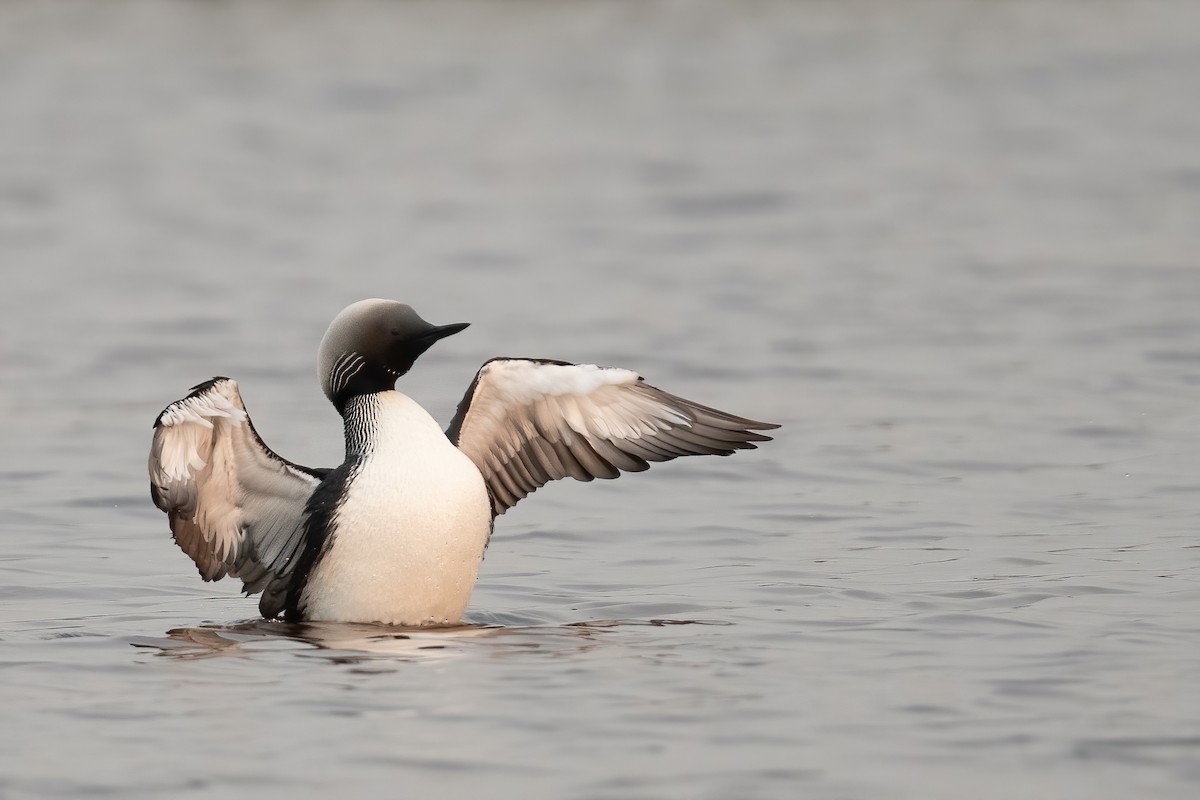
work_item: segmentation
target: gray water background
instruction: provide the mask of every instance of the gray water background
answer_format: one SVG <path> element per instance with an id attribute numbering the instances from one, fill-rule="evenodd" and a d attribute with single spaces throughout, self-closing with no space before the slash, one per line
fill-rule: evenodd
<path id="1" fill-rule="evenodd" d="M 1200 488 L 1200 4 L 1167 2 L 421 3 L 12 3 L 0 5 L 0 458 L 0 798 L 102 797 L 927 798 L 1193 798 L 1200 786 L 1199 496 Z M 285 457 L 314 466 L 340 462 L 341 430 L 314 379 L 315 345 L 340 307 L 368 295 L 404 299 L 433 321 L 475 324 L 422 359 L 403 387 L 445 422 L 481 361 L 501 353 L 619 364 L 694 400 L 784 424 L 774 443 L 728 459 L 687 459 L 613 482 L 548 486 L 499 520 L 468 618 L 489 628 L 398 637 L 368 626 L 318 626 L 299 635 L 262 622 L 232 583 L 202 584 L 147 497 L 144 460 L 155 413 L 213 374 L 236 376 L 262 437 Z"/>

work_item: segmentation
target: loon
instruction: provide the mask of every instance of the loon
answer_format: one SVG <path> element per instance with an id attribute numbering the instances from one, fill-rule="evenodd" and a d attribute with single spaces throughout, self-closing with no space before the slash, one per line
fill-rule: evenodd
<path id="1" fill-rule="evenodd" d="M 151 497 L 168 516 L 172 537 L 208 582 L 228 576 L 241 580 L 246 595 L 262 592 L 258 611 L 269 620 L 379 623 L 412 627 L 457 625 L 467 606 L 496 517 L 545 484 L 568 476 L 583 482 L 647 469 L 650 463 L 699 454 L 727 455 L 771 438 L 756 432 L 780 427 L 706 407 L 651 386 L 632 370 L 544 359 L 494 357 L 479 369 L 445 432 L 417 402 L 395 390 L 395 383 L 434 342 L 466 329 L 468 323 L 430 325 L 407 304 L 373 298 L 349 305 L 333 319 L 318 349 L 321 389 L 344 419 L 346 461 L 336 468 L 314 469 L 288 461 L 270 450 L 254 430 L 235 380 L 219 376 L 200 384 L 156 417 L 149 458 Z"/>

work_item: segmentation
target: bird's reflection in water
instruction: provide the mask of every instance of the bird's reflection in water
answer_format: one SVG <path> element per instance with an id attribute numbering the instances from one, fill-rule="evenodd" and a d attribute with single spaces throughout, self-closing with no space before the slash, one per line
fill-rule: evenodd
<path id="1" fill-rule="evenodd" d="M 194 659 L 218 656 L 252 657 L 270 651 L 291 651 L 298 655 L 321 656 L 335 661 L 356 662 L 378 657 L 406 660 L 431 660 L 447 657 L 456 645 L 467 639 L 491 635 L 497 629 L 480 626 L 465 626 L 435 629 L 409 629 L 380 625 L 349 623 L 307 623 L 295 624 L 257 619 L 229 624 L 210 624 L 168 630 L 166 639 L 145 639 L 134 643 L 138 646 L 158 649 L 160 655 L 183 659 Z"/>
<path id="2" fill-rule="evenodd" d="M 256 619 L 228 624 L 210 624 L 168 630 L 165 638 L 141 637 L 131 643 L 138 647 L 157 650 L 156 655 L 186 660 L 221 656 L 252 657 L 282 650 L 305 656 L 325 658 L 336 663 L 359 663 L 379 659 L 407 661 L 428 661 L 453 657 L 469 646 L 486 646 L 494 656 L 514 651 L 539 650 L 551 655 L 577 654 L 596 646 L 599 638 L 618 627 L 706 624 L 726 624 L 712 621 L 664 619 L 640 620 L 599 620 L 558 625 L 509 626 L 487 625 L 465 625 L 441 628 L 405 628 L 372 624 L 346 623 L 307 623 L 295 624 Z"/>

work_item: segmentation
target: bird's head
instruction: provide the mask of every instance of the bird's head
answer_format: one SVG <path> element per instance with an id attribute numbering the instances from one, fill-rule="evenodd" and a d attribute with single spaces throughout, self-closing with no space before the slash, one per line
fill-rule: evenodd
<path id="1" fill-rule="evenodd" d="M 469 323 L 457 323 L 439 326 L 426 322 L 409 306 L 392 300 L 370 299 L 357 302 L 344 309 L 334 318 L 323 338 L 319 350 L 319 375 L 324 393 L 340 412 L 351 397 L 393 389 L 398 378 L 409 371 L 416 359 L 438 340 L 465 329 Z"/>

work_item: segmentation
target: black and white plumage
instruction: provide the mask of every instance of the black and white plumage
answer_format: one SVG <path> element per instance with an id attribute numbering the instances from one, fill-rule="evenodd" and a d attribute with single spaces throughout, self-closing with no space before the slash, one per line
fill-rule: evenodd
<path id="1" fill-rule="evenodd" d="M 335 469 L 310 469 L 278 457 L 256 435 L 234 380 L 216 377 L 170 405 L 156 418 L 149 462 L 152 500 L 168 515 L 173 536 L 206 580 L 239 577 L 247 594 L 262 591 L 259 609 L 266 618 L 390 623 L 401 625 L 456 624 L 466 607 L 495 518 L 547 482 L 565 477 L 586 481 L 647 469 L 650 463 L 690 455 L 727 455 L 771 438 L 756 432 L 777 427 L 705 407 L 655 388 L 629 370 L 538 359 L 496 358 L 481 367 L 445 433 L 419 405 L 394 389 L 396 381 L 433 342 L 466 328 L 466 324 L 433 326 L 407 306 L 387 299 L 352 304 L 335 318 L 321 343 L 319 374 L 323 390 L 345 421 L 346 461 Z"/>

